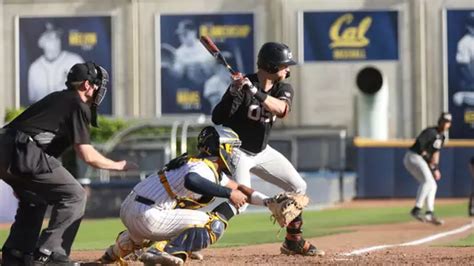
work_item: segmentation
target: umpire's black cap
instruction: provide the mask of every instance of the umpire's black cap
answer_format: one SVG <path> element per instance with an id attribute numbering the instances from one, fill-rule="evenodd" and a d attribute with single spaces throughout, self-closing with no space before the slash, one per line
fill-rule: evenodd
<path id="1" fill-rule="evenodd" d="M 87 80 L 92 81 L 98 78 L 98 72 L 93 62 L 87 62 L 85 63 L 78 63 L 73 66 L 69 71 L 67 77 L 66 85 L 67 85 L 73 82 L 78 82 Z"/>

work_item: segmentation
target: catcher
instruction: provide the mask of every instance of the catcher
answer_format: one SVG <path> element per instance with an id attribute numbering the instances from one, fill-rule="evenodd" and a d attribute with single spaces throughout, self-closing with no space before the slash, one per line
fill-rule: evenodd
<path id="1" fill-rule="evenodd" d="M 182 265 L 191 253 L 203 249 L 216 242 L 223 234 L 229 219 L 237 213 L 238 208 L 247 203 L 268 206 L 279 223 L 285 223 L 297 216 L 308 202 L 306 196 L 298 195 L 302 200 L 298 203 L 296 198 L 291 195 L 283 194 L 270 198 L 261 193 L 236 183 L 227 177 L 233 173 L 235 163 L 238 159 L 233 151 L 241 145 L 237 134 L 230 129 L 221 127 L 205 127 L 198 136 L 198 144 L 199 154 L 195 157 L 184 154 L 172 160 L 159 172 L 150 176 L 135 186 L 122 204 L 120 214 L 122 221 L 127 229 L 119 234 L 115 244 L 109 247 L 100 259 L 100 263 L 122 262 L 123 258 L 135 251 L 149 246 L 155 241 L 159 243 L 141 255 L 139 259 L 147 265 L 163 264 L 168 265 Z M 232 204 L 221 204 L 212 211 L 208 213 L 197 210 L 202 207 L 208 205 L 216 197 L 228 198 Z"/>

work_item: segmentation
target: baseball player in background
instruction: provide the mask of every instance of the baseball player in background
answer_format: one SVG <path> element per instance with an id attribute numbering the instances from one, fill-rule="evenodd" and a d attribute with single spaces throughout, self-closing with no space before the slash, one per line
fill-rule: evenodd
<path id="1" fill-rule="evenodd" d="M 469 167 L 472 179 L 471 182 L 471 191 L 469 199 L 468 208 L 468 213 L 470 217 L 474 216 L 474 155 L 470 160 Z"/>
<path id="2" fill-rule="evenodd" d="M 282 43 L 268 42 L 261 47 L 258 54 L 257 72 L 244 77 L 240 74 L 234 77 L 233 81 L 212 113 L 212 121 L 216 124 L 232 128 L 240 137 L 242 144 L 237 152 L 240 159 L 236 166 L 233 178 L 237 183 L 251 187 L 251 173 L 287 191 L 305 194 L 307 184 L 289 161 L 280 153 L 268 145 L 268 138 L 276 117 L 283 118 L 287 116 L 290 111 L 294 92 L 291 85 L 282 81 L 290 76 L 289 66 L 296 64 L 288 46 Z M 299 254 L 313 256 L 317 255 L 321 256 L 325 253 L 302 238 L 302 227 L 303 221 L 301 213 L 286 227 L 287 234 L 281 249 L 282 254 Z M 244 205 L 239 211 L 244 211 L 248 205 Z"/>
<path id="3" fill-rule="evenodd" d="M 440 151 L 444 144 L 445 138 L 444 134 L 451 126 L 452 117 L 450 113 L 444 112 L 439 117 L 437 126 L 433 127 L 429 127 L 423 130 L 416 139 L 415 143 L 409 148 L 404 157 L 404 165 L 410 174 L 414 176 L 419 183 L 415 206 L 410 212 L 411 216 L 420 221 L 427 222 L 437 225 L 442 225 L 444 222 L 434 215 L 434 206 L 437 187 L 436 181 L 440 180 L 441 174 L 439 169 Z M 423 216 L 421 211 L 426 203 L 426 211 Z"/>
<path id="4" fill-rule="evenodd" d="M 117 262 L 134 251 L 149 246 L 152 241 L 160 241 L 161 247 L 156 245 L 141 255 L 140 259 L 147 265 L 163 264 L 170 265 L 182 265 L 191 252 L 198 251 L 217 241 L 222 235 L 227 225 L 227 221 L 236 213 L 237 209 L 247 202 L 263 206 L 268 197 L 263 194 L 240 185 L 231 180 L 227 176 L 231 176 L 235 168 L 234 164 L 239 160 L 237 150 L 241 143 L 237 135 L 233 130 L 222 127 L 208 127 L 203 129 L 198 137 L 198 144 L 199 154 L 194 157 L 189 157 L 185 154 L 170 161 L 161 171 L 148 177 L 136 185 L 121 205 L 120 216 L 127 230 L 119 234 L 115 244 L 109 247 L 99 261 L 103 263 Z M 208 213 L 197 210 L 211 202 L 215 197 L 228 198 L 231 204 L 219 205 L 212 211 Z"/>

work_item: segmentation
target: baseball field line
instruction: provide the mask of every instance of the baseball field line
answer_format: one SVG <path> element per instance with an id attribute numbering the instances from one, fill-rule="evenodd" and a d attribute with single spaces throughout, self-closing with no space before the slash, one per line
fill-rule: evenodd
<path id="1" fill-rule="evenodd" d="M 403 246 L 409 246 L 418 245 L 432 241 L 437 239 L 456 234 L 461 233 L 470 229 L 474 227 L 474 220 L 468 224 L 452 230 L 440 233 L 435 234 L 424 238 L 408 242 L 397 244 L 385 245 L 381 245 L 364 248 L 355 250 L 351 252 L 341 254 L 344 256 L 350 256 L 359 255 L 370 252 L 394 247 Z"/>

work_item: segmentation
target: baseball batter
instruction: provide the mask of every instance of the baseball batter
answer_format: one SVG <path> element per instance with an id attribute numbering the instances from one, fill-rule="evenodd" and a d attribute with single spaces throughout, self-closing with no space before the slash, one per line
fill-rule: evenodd
<path id="1" fill-rule="evenodd" d="M 411 216 L 420 221 L 432 223 L 436 225 L 442 225 L 443 221 L 437 218 L 434 214 L 434 206 L 437 187 L 436 181 L 440 180 L 441 176 L 439 165 L 440 151 L 444 144 L 445 138 L 444 132 L 448 130 L 451 125 L 452 117 L 450 113 L 445 112 L 440 115 L 437 127 L 429 127 L 422 131 L 416 139 L 415 143 L 411 146 L 405 155 L 403 162 L 406 168 L 415 178 L 419 183 L 415 206 L 410 212 Z M 424 206 L 426 202 L 426 212 L 423 216 L 421 212 Z"/>
<path id="2" fill-rule="evenodd" d="M 143 261 L 150 264 L 163 263 L 181 265 L 192 251 L 198 251 L 217 241 L 222 235 L 229 219 L 244 203 L 249 202 L 262 205 L 267 196 L 255 191 L 245 194 L 241 190 L 252 190 L 248 188 L 241 188 L 226 176 L 232 174 L 234 170 L 234 164 L 238 159 L 236 149 L 241 143 L 236 133 L 230 129 L 221 127 L 205 127 L 198 137 L 198 146 L 200 154 L 196 157 L 181 156 L 171 161 L 157 174 L 153 174 L 135 186 L 121 206 L 120 218 L 128 230 L 119 234 L 116 244 L 109 247 L 100 260 L 103 263 L 115 262 L 134 251 L 149 245 L 151 241 L 167 241 L 165 246 L 160 250 L 154 250 L 144 253 Z M 228 208 L 218 207 L 209 213 L 196 210 L 211 202 L 215 197 L 228 198 L 232 204 Z"/>
<path id="3" fill-rule="evenodd" d="M 283 82 L 290 74 L 289 66 L 296 64 L 288 46 L 282 43 L 268 42 L 263 45 L 258 54 L 258 72 L 245 76 L 236 76 L 224 95 L 212 112 L 212 121 L 216 124 L 232 128 L 239 134 L 242 144 L 237 152 L 240 158 L 233 176 L 237 183 L 251 187 L 251 173 L 285 190 L 304 194 L 306 190 L 306 183 L 288 160 L 280 153 L 268 145 L 268 138 L 276 117 L 283 118 L 287 116 L 290 111 L 294 92 L 290 84 Z M 312 256 L 325 254 L 320 250 L 302 238 L 302 216 L 298 215 L 287 227 L 287 234 L 280 251 L 285 254 L 299 254 Z M 247 206 L 243 206 L 239 211 L 243 212 Z"/>

